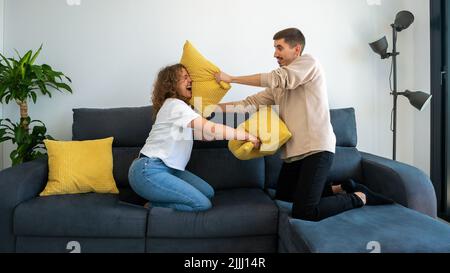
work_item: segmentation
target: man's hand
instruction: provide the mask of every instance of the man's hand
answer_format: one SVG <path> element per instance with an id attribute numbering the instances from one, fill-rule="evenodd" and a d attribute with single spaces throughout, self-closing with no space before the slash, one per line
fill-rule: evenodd
<path id="1" fill-rule="evenodd" d="M 231 83 L 232 81 L 232 77 L 229 75 L 223 72 L 218 72 L 220 73 L 216 73 L 215 76 L 216 82 L 219 83 L 222 81 L 227 83 Z"/>

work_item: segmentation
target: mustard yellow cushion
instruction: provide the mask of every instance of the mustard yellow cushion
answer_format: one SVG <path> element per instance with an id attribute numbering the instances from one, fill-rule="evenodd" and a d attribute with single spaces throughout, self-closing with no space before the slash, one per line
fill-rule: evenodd
<path id="1" fill-rule="evenodd" d="M 91 192 L 102 193 L 111 193 L 115 194 L 119 193 L 113 176 L 112 137 L 103 139 L 82 141 L 63 141 L 43 140 L 47 149 L 49 170 L 47 184 L 40 196 L 67 194 L 74 194 Z"/>
<path id="2" fill-rule="evenodd" d="M 209 61 L 197 51 L 195 47 L 187 40 L 184 46 L 183 53 L 180 63 L 185 66 L 192 80 L 192 97 L 189 103 L 195 107 L 204 117 L 208 117 L 215 109 L 215 105 L 219 103 L 226 93 L 231 87 L 229 83 L 222 82 L 218 84 L 215 79 L 214 74 L 220 72 L 220 69 L 215 65 Z"/>
<path id="3" fill-rule="evenodd" d="M 253 143 L 244 141 L 234 140 L 230 140 L 228 143 L 229 150 L 240 160 L 248 160 L 269 155 L 275 154 L 279 148 L 285 144 L 290 139 L 292 135 L 283 121 L 279 117 L 272 107 L 263 106 L 246 121 L 238 126 L 238 127 L 258 137 L 261 141 L 261 146 L 259 150 L 255 149 Z"/>

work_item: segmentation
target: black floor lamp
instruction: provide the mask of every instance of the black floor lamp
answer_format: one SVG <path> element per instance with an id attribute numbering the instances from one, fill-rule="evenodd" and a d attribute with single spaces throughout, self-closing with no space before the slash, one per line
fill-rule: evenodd
<path id="1" fill-rule="evenodd" d="M 391 85 L 391 95 L 393 95 L 393 108 L 392 112 L 393 126 L 391 129 L 393 132 L 393 160 L 396 160 L 396 142 L 397 120 L 397 100 L 398 96 L 405 96 L 413 106 L 421 112 L 429 103 L 432 97 L 431 95 L 420 91 L 413 92 L 408 90 L 401 92 L 397 92 L 397 56 L 400 54 L 397 51 L 397 34 L 403 30 L 407 29 L 414 21 L 414 15 L 408 11 L 401 11 L 396 15 L 395 22 L 391 25 L 393 32 L 393 49 L 392 53 L 387 53 L 388 45 L 387 40 L 385 36 L 377 41 L 369 44 L 373 51 L 381 56 L 382 59 L 386 59 L 392 56 L 392 69 L 391 73 L 393 73 L 393 88 Z"/>

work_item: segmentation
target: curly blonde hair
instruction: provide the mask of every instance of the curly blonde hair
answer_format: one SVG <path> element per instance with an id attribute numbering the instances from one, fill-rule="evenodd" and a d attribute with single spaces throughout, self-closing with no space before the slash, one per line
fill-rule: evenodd
<path id="1" fill-rule="evenodd" d="M 153 120 L 155 120 L 157 115 L 165 100 L 169 98 L 176 98 L 188 103 L 189 99 L 184 97 L 180 96 L 177 91 L 177 85 L 180 79 L 180 75 L 182 71 L 182 69 L 186 69 L 184 65 L 178 63 L 173 65 L 167 66 L 161 69 L 158 74 L 154 86 L 152 95 L 153 111 Z"/>

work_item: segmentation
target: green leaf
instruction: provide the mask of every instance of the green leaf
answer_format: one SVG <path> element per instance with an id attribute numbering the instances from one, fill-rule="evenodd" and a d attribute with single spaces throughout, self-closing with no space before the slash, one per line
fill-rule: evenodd
<path id="1" fill-rule="evenodd" d="M 40 66 L 34 65 L 33 66 L 32 64 L 31 69 L 35 74 L 37 79 L 41 81 L 45 81 L 45 76 L 43 72 L 43 70 Z"/>
<path id="2" fill-rule="evenodd" d="M 51 94 L 48 90 L 45 84 L 39 84 L 39 88 L 41 92 L 43 95 L 47 95 L 48 94 L 51 98 Z"/>
<path id="3" fill-rule="evenodd" d="M 15 134 L 15 139 L 17 143 L 23 143 L 24 141 L 25 136 L 26 138 L 26 133 L 24 129 L 22 127 L 18 127 L 17 129 L 16 127 Z"/>
<path id="4" fill-rule="evenodd" d="M 34 55 L 30 61 L 30 63 L 29 61 L 30 65 L 32 65 L 40 53 L 42 49 L 43 45 L 42 43 L 40 47 L 38 50 Z"/>
<path id="5" fill-rule="evenodd" d="M 72 93 L 72 90 L 70 86 L 64 83 L 56 83 L 56 87 L 57 85 L 58 89 L 61 88 L 66 90 Z"/>
<path id="6" fill-rule="evenodd" d="M 19 51 L 18 53 L 17 49 L 14 49 L 14 50 L 16 53 L 18 57 L 18 59 L 22 59 L 22 56 L 21 58 Z"/>
<path id="7" fill-rule="evenodd" d="M 10 137 L 0 137 L 0 143 L 13 139 Z"/>
<path id="8" fill-rule="evenodd" d="M 46 127 L 44 126 L 36 126 L 33 128 L 32 135 L 38 136 L 39 135 L 45 135 L 46 131 Z"/>
<path id="9" fill-rule="evenodd" d="M 0 55 L 9 68 L 12 69 L 13 68 L 10 63 L 9 61 L 4 55 L 0 54 Z"/>
<path id="10" fill-rule="evenodd" d="M 36 103 L 37 97 L 36 93 L 34 92 L 30 92 L 31 97 L 34 104 Z"/>
<path id="11" fill-rule="evenodd" d="M 21 66 L 22 66 L 27 63 L 28 63 L 32 55 L 32 50 L 30 50 L 20 59 L 19 64 Z"/>
<path id="12" fill-rule="evenodd" d="M 5 100 L 7 104 L 8 104 L 11 99 L 11 94 L 10 93 L 6 96 Z"/>
<path id="13" fill-rule="evenodd" d="M 8 87 L 6 84 L 0 84 L 0 102 L 1 104 L 3 99 L 8 93 L 6 91 Z"/>

